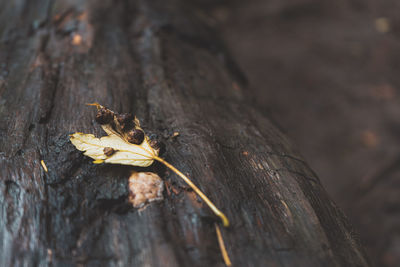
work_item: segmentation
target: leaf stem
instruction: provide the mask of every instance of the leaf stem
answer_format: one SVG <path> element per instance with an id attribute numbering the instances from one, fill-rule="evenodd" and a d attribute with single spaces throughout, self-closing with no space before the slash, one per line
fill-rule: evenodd
<path id="1" fill-rule="evenodd" d="M 232 264 L 229 257 L 228 253 L 225 246 L 224 241 L 219 227 L 216 223 L 215 225 L 217 236 L 218 242 L 220 247 L 221 253 L 226 266 L 231 266 Z"/>
<path id="2" fill-rule="evenodd" d="M 203 192 L 185 175 L 172 165 L 163 159 L 155 155 L 154 159 L 162 163 L 173 171 L 179 176 L 197 193 L 206 203 L 211 209 L 222 221 L 224 227 L 228 227 L 229 225 L 229 221 L 225 215 L 219 210 Z"/>

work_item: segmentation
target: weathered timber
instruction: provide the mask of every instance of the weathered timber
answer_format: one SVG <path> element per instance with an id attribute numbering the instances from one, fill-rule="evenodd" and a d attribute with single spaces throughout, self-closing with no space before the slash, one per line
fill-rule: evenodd
<path id="1" fill-rule="evenodd" d="M 113 165 L 95 165 L 69 142 L 69 134 L 78 131 L 103 135 L 94 119 L 95 111 L 84 104 L 96 101 L 116 111 L 134 113 L 142 122 L 145 130 L 152 132 L 165 142 L 167 160 L 190 177 L 230 219 L 232 227 L 221 229 L 233 266 L 368 266 L 362 250 L 346 219 L 327 195 L 316 176 L 272 122 L 252 107 L 247 98 L 243 79 L 210 26 L 207 13 L 188 1 L 167 0 L 151 1 L 84 1 L 17 0 L 0 1 L 0 266 L 223 266 L 214 226 L 215 218 L 204 203 L 173 173 L 158 164 L 147 170 L 156 171 L 172 188 L 162 202 L 153 203 L 142 212 L 133 209 L 127 202 L 128 195 L 127 180 L 132 167 Z M 48 173 L 40 165 L 41 159 L 46 163 Z M 180 132 L 179 137 L 171 138 L 172 132 Z"/>

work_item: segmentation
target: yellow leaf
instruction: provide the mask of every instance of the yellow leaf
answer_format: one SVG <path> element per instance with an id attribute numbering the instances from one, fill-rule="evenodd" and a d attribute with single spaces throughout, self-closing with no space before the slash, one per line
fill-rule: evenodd
<path id="1" fill-rule="evenodd" d="M 130 165 L 142 167 L 146 167 L 150 166 L 158 155 L 158 151 L 153 149 L 150 145 L 147 136 L 141 145 L 137 145 L 126 142 L 118 136 L 113 134 L 105 137 L 97 138 L 92 134 L 73 133 L 70 139 L 73 145 L 80 151 L 85 151 L 84 154 L 96 160 L 92 163 L 108 163 L 115 164 Z M 107 156 L 104 151 L 105 148 L 111 148 L 116 152 L 111 155 Z"/>

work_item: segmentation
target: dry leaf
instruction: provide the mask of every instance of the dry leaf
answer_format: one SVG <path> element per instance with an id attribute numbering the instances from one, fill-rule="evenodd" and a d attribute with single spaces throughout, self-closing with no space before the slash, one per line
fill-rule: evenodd
<path id="1" fill-rule="evenodd" d="M 150 166 L 154 161 L 154 157 L 158 156 L 158 152 L 149 145 L 148 138 L 145 138 L 141 145 L 137 145 L 125 142 L 125 141 L 116 135 L 111 135 L 97 138 L 92 134 L 74 133 L 71 137 L 71 141 L 78 150 L 85 151 L 84 155 L 88 156 L 94 159 L 96 164 L 105 162 L 105 163 L 129 165 L 144 167 Z M 115 151 L 111 156 L 107 156 L 109 148 L 113 149 Z"/>
<path id="2" fill-rule="evenodd" d="M 128 114 L 116 114 L 112 111 L 96 103 L 92 104 L 98 108 L 99 112 L 95 119 L 101 124 L 103 130 L 109 135 L 104 137 L 98 138 L 91 134 L 76 133 L 72 134 L 70 140 L 78 150 L 85 151 L 84 155 L 88 156 L 94 159 L 94 163 L 106 163 L 128 165 L 143 167 L 148 167 L 154 162 L 154 158 L 158 156 L 159 150 L 155 149 L 151 147 L 149 138 L 145 136 L 143 131 L 140 127 L 139 121 Z"/>
<path id="3" fill-rule="evenodd" d="M 70 139 L 73 145 L 80 151 L 84 151 L 84 155 L 88 156 L 94 159 L 93 163 L 105 163 L 129 165 L 144 167 L 148 167 L 156 160 L 160 162 L 173 171 L 179 176 L 201 197 L 217 216 L 221 218 L 224 226 L 229 226 L 229 221 L 226 217 L 189 178 L 165 160 L 159 157 L 159 147 L 156 142 L 150 140 L 144 133 L 137 118 L 129 114 L 118 114 L 97 103 L 90 104 L 88 105 L 96 106 L 98 110 L 96 117 L 96 121 L 100 124 L 108 136 L 97 138 L 92 134 L 84 134 L 79 132 L 72 134 Z"/>

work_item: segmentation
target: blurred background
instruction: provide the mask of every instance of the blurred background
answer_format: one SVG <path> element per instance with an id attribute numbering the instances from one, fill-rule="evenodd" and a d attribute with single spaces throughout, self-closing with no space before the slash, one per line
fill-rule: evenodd
<path id="1" fill-rule="evenodd" d="M 211 15 L 238 64 L 249 80 L 249 89 L 254 97 L 254 102 L 273 118 L 295 142 L 307 161 L 317 173 L 329 194 L 344 211 L 358 232 L 373 266 L 400 266 L 400 66 L 400 0 L 254 0 L 240 1 L 222 1 L 220 6 L 213 6 Z"/>

